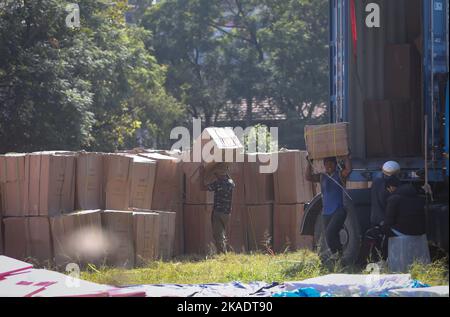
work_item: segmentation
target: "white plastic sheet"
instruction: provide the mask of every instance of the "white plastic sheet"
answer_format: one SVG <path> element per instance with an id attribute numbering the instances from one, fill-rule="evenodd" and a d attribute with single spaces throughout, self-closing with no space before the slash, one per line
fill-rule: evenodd
<path id="1" fill-rule="evenodd" d="M 391 290 L 389 292 L 389 296 L 392 297 L 449 297 L 449 286 L 434 286 L 436 287 L 418 288 L 410 288 Z"/>
<path id="2" fill-rule="evenodd" d="M 291 291 L 301 288 L 306 288 L 310 287 L 315 289 L 320 292 L 326 292 L 334 296 L 356 297 L 357 296 L 380 296 L 387 293 L 390 290 L 410 287 L 409 286 L 412 282 L 410 274 L 403 274 L 381 275 L 374 274 L 366 275 L 340 274 L 332 274 L 319 277 L 313 278 L 298 282 L 285 282 L 286 290 Z"/>

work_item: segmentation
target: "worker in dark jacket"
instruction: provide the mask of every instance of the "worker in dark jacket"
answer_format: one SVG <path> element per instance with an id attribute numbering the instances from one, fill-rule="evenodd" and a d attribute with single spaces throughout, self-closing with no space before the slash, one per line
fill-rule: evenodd
<path id="1" fill-rule="evenodd" d="M 218 163 L 209 171 L 206 174 L 202 168 L 201 171 L 203 182 L 203 189 L 214 192 L 214 202 L 211 222 L 212 226 L 213 236 L 216 248 L 218 253 L 224 253 L 227 249 L 227 241 L 226 234 L 230 216 L 232 209 L 232 195 L 235 184 L 229 175 L 227 163 Z"/>
<path id="2" fill-rule="evenodd" d="M 345 188 L 346 179 L 350 175 L 352 168 L 350 156 L 344 157 L 345 165 L 342 170 L 338 170 L 337 160 L 335 157 L 325 158 L 324 161 L 325 173 L 321 174 L 312 174 L 312 163 L 308 164 L 305 176 L 308 181 L 320 183 L 322 196 L 323 206 L 322 217 L 324 234 L 327 245 L 331 252 L 333 257 L 337 257 L 338 254 L 342 252 L 342 247 L 339 234 L 344 224 L 347 215 L 344 206 L 343 196 Z"/>
<path id="3" fill-rule="evenodd" d="M 391 195 L 388 199 L 384 224 L 383 227 L 387 235 L 391 237 L 394 236 L 410 235 L 414 236 L 426 234 L 425 199 L 421 197 L 419 192 L 412 184 L 399 185 L 399 182 L 393 179 L 386 182 L 386 186 Z"/>
<path id="4" fill-rule="evenodd" d="M 397 162 L 393 161 L 389 161 L 384 164 L 382 168 L 383 174 L 382 176 L 373 180 L 371 190 L 371 214 L 370 219 L 372 228 L 378 226 L 382 226 L 383 222 L 384 222 L 385 212 L 387 204 L 387 200 L 390 194 L 386 188 L 386 179 L 393 177 L 398 177 L 396 176 L 400 171 L 400 166 Z"/>

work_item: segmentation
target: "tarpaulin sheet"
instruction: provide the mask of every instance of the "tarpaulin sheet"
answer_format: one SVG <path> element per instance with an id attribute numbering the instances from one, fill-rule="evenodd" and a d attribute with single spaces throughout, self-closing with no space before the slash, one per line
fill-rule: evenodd
<path id="1" fill-rule="evenodd" d="M 285 284 L 287 291 L 294 291 L 303 288 L 313 288 L 320 292 L 325 292 L 335 296 L 381 296 L 385 294 L 390 290 L 410 287 L 413 282 L 409 274 L 376 275 L 376 274 L 361 275 L 345 274 L 332 274 L 297 282 L 286 282 Z"/>
<path id="2" fill-rule="evenodd" d="M 433 286 L 435 287 L 417 288 L 410 288 L 391 290 L 387 293 L 391 297 L 449 297 L 449 286 Z"/>
<path id="3" fill-rule="evenodd" d="M 253 282 L 249 283 L 233 282 L 228 283 L 195 284 L 166 284 L 144 285 L 140 285 L 125 287 L 130 290 L 141 291 L 145 291 L 147 297 L 269 297 L 278 292 L 284 290 L 284 286 L 277 283 Z"/>

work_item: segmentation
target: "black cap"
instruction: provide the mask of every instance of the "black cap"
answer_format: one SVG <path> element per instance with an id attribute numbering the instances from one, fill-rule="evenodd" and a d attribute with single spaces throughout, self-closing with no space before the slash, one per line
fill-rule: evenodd
<path id="1" fill-rule="evenodd" d="M 336 157 L 326 157 L 328 158 L 324 158 L 323 161 L 324 163 L 329 162 L 331 162 L 337 164 L 337 160 Z"/>
<path id="2" fill-rule="evenodd" d="M 386 177 L 385 182 L 385 186 L 388 187 L 399 187 L 401 185 L 401 181 L 395 176 L 388 176 L 390 177 Z"/>

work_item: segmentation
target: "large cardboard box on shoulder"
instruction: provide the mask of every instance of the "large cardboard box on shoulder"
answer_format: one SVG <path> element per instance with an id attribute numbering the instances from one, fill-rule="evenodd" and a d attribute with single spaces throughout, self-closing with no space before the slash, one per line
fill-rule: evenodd
<path id="1" fill-rule="evenodd" d="M 272 247 L 273 241 L 273 204 L 267 204 L 265 205 L 259 205 L 247 206 L 247 226 L 248 246 L 248 250 L 251 251 L 263 250 L 264 251 Z"/>
<path id="2" fill-rule="evenodd" d="M 306 157 L 308 152 L 296 150 L 292 150 L 290 151 L 283 151 L 278 153 L 278 168 L 274 175 L 274 190 L 275 202 L 279 204 L 292 204 L 309 202 L 314 196 L 312 183 L 306 180 L 305 175 L 308 164 Z"/>
<path id="3" fill-rule="evenodd" d="M 76 154 L 69 152 L 35 152 L 25 155 L 25 180 L 24 215 L 29 216 L 53 216 L 74 211 L 75 178 Z"/>
<path id="4" fill-rule="evenodd" d="M 166 237 L 161 237 L 160 230 L 161 217 L 158 213 L 147 210 L 136 210 L 133 212 L 134 232 L 134 242 L 136 258 L 135 259 L 135 263 L 139 266 L 148 264 L 151 261 L 158 259 L 159 253 L 160 239 L 164 239 Z"/>
<path id="5" fill-rule="evenodd" d="M 185 247 L 185 254 L 199 254 L 204 255 L 210 253 L 214 247 L 212 232 L 212 225 L 211 221 L 212 213 L 212 205 L 191 205 L 185 204 L 184 209 L 185 223 L 184 221 Z"/>
<path id="6" fill-rule="evenodd" d="M 11 153 L 12 154 L 0 155 L 0 186 L 1 208 L 3 215 L 8 217 L 21 216 L 23 215 L 24 205 L 25 175 L 25 154 L 21 154 Z"/>
<path id="7" fill-rule="evenodd" d="M 5 255 L 19 260 L 28 260 L 35 261 L 42 265 L 52 265 L 53 254 L 52 253 L 52 245 L 49 221 L 48 217 L 12 217 L 3 219 L 4 226 L 5 250 Z"/>
<path id="8" fill-rule="evenodd" d="M 50 217 L 50 224 L 52 236 L 54 257 L 56 266 L 64 268 L 69 263 L 77 263 L 82 266 L 89 264 L 93 264 L 97 266 L 101 266 L 106 256 L 106 251 L 108 247 L 108 240 L 102 229 L 101 214 L 101 210 L 87 210 L 58 216 Z"/>
<path id="9" fill-rule="evenodd" d="M 204 129 L 200 135 L 194 140 L 192 151 L 192 161 L 195 162 L 209 163 L 218 162 L 235 162 L 239 151 L 243 150 L 243 146 L 231 127 L 209 127 Z"/>
<path id="10" fill-rule="evenodd" d="M 77 157 L 76 162 L 76 182 L 75 205 L 77 210 L 87 210 L 104 209 L 104 166 L 103 153 L 96 153 L 80 152 Z"/>
<path id="11" fill-rule="evenodd" d="M 304 214 L 304 204 L 290 204 L 292 205 L 274 204 L 273 225 L 273 241 L 274 251 L 277 252 L 294 251 L 298 249 L 312 249 L 313 237 L 300 235 L 300 230 Z"/>
<path id="12" fill-rule="evenodd" d="M 309 125 L 305 126 L 305 141 L 308 154 L 310 159 L 322 159 L 328 157 L 335 157 L 349 155 L 349 123 L 333 123 L 335 124 L 315 125 Z"/>
<path id="13" fill-rule="evenodd" d="M 101 213 L 102 225 L 109 242 L 108 245 L 106 259 L 106 264 L 111 266 L 118 267 L 132 268 L 135 263 L 134 234 L 134 228 L 133 213 L 128 211 L 110 210 L 106 210 Z"/>
<path id="14" fill-rule="evenodd" d="M 104 156 L 105 176 L 105 205 L 107 210 L 128 210 L 130 206 L 130 191 L 132 171 L 132 166 L 133 158 L 128 156 L 117 154 L 107 154 Z"/>
<path id="15" fill-rule="evenodd" d="M 130 207 L 141 209 L 151 209 L 152 203 L 153 192 L 154 190 L 157 162 L 153 160 L 135 155 L 133 155 L 131 178 L 130 201 Z"/>
<path id="16" fill-rule="evenodd" d="M 251 153 L 245 155 L 244 172 L 245 200 L 246 204 L 266 204 L 274 201 L 274 193 L 273 172 L 275 172 L 274 160 L 277 160 L 276 153 Z"/>

